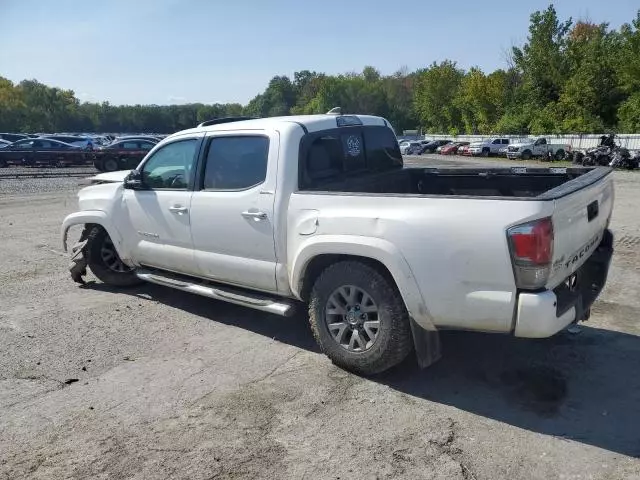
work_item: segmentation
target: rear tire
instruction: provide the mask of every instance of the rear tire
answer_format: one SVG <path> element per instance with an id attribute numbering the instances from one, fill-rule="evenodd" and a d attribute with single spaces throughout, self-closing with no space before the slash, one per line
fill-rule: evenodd
<path id="1" fill-rule="evenodd" d="M 111 172 L 120 170 L 120 167 L 118 159 L 110 157 L 103 159 L 103 167 L 105 172 Z"/>
<path id="2" fill-rule="evenodd" d="M 100 226 L 96 226 L 89 232 L 85 253 L 87 264 L 96 277 L 106 284 L 111 286 L 120 287 L 129 287 L 141 284 L 142 282 L 136 275 L 134 270 L 124 264 L 121 260 L 109 236 L 104 228 Z"/>
<path id="3" fill-rule="evenodd" d="M 104 168 L 103 159 L 95 159 L 93 162 L 94 167 L 100 172 L 104 172 Z"/>
<path id="4" fill-rule="evenodd" d="M 563 149 L 559 149 L 555 154 L 554 156 L 555 160 L 559 161 L 564 160 L 565 156 L 565 152 Z"/>
<path id="5" fill-rule="evenodd" d="M 310 324 L 315 338 L 322 351 L 338 366 L 359 374 L 370 375 L 382 372 L 400 363 L 409 355 L 413 348 L 413 344 L 408 313 L 403 300 L 394 282 L 374 267 L 359 261 L 343 261 L 330 266 L 323 271 L 316 281 L 312 291 L 309 307 Z"/>

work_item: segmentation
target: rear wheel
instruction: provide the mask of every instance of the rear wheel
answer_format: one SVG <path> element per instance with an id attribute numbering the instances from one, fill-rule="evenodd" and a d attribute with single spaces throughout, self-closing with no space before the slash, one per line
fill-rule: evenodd
<path id="1" fill-rule="evenodd" d="M 115 158 L 110 157 L 103 160 L 103 167 L 104 171 L 109 172 L 111 172 L 116 171 L 120 169 L 119 161 Z"/>
<path id="2" fill-rule="evenodd" d="M 104 168 L 103 159 L 99 158 L 101 159 L 96 158 L 95 160 L 94 158 L 93 164 L 96 169 L 101 172 L 104 172 Z"/>
<path id="3" fill-rule="evenodd" d="M 555 160 L 557 160 L 559 161 L 564 159 L 565 157 L 565 152 L 563 149 L 559 149 L 555 154 L 554 156 Z"/>
<path id="4" fill-rule="evenodd" d="M 313 288 L 309 308 L 310 322 L 315 339 L 324 353 L 338 366 L 361 374 L 376 374 L 395 366 L 407 357 L 412 350 L 413 346 L 408 313 L 395 284 L 373 266 L 357 261 L 343 261 L 330 266 L 320 275 Z"/>
<path id="5" fill-rule="evenodd" d="M 103 282 L 108 285 L 119 287 L 129 287 L 143 283 L 136 275 L 133 269 L 124 264 L 120 258 L 112 241 L 105 229 L 100 226 L 95 226 L 89 233 L 86 247 L 86 252 L 87 264 L 93 273 Z"/>

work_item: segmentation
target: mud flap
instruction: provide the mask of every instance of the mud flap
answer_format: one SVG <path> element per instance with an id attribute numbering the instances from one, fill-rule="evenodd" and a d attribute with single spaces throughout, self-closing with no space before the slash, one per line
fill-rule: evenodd
<path id="1" fill-rule="evenodd" d="M 87 272 L 87 261 L 84 252 L 88 240 L 85 239 L 78 242 L 72 248 L 72 254 L 69 269 L 73 281 L 84 285 L 85 283 L 83 276 L 85 276 Z"/>
<path id="2" fill-rule="evenodd" d="M 419 367 L 421 368 L 425 368 L 433 364 L 441 358 L 441 345 L 439 333 L 437 330 L 429 330 L 422 328 L 412 317 L 410 321 L 414 342 L 414 346 Z"/>

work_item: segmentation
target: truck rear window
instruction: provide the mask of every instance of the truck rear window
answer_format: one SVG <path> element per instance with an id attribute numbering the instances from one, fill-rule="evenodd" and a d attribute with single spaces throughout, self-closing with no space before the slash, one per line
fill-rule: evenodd
<path id="1" fill-rule="evenodd" d="M 396 138 L 391 129 L 381 126 L 365 126 L 363 127 L 345 127 L 307 134 L 302 140 L 301 144 L 299 162 L 299 189 L 314 189 L 320 184 L 335 180 L 343 176 L 388 170 L 403 167 L 403 161 Z"/>

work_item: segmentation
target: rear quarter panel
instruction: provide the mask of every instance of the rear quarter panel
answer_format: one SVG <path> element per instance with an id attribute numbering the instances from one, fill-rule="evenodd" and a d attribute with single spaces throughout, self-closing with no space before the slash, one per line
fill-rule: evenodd
<path id="1" fill-rule="evenodd" d="M 377 243 L 394 247 L 382 255 L 389 262 L 405 263 L 410 271 L 406 278 L 396 278 L 394 271 L 403 271 L 387 264 L 402 292 L 404 283 L 416 282 L 422 305 L 413 305 L 405 298 L 410 312 L 424 311 L 437 327 L 507 332 L 511 330 L 516 296 L 516 291 L 505 231 L 510 226 L 552 213 L 552 202 L 432 197 L 303 193 L 296 193 L 291 196 L 288 219 L 287 239 L 290 282 L 295 291 L 297 272 L 302 270 L 296 260 L 309 257 L 305 252 L 313 245 L 317 253 L 326 248 L 339 253 L 361 252 L 362 256 L 368 256 Z"/>

